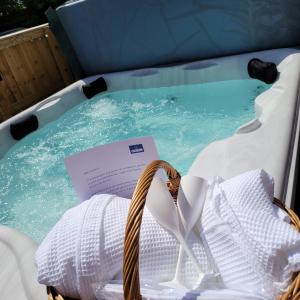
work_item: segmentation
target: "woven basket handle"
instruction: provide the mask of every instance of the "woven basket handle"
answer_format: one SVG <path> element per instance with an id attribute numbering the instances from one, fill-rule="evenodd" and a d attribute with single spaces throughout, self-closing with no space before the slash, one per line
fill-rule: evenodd
<path id="1" fill-rule="evenodd" d="M 150 187 L 153 178 L 156 172 L 159 168 L 163 168 L 167 173 L 169 180 L 169 185 L 168 183 L 169 190 L 173 198 L 176 199 L 181 177 L 179 173 L 167 162 L 160 160 L 155 160 L 148 165 L 139 179 L 136 186 L 128 213 L 124 244 L 123 271 L 123 278 L 124 300 L 141 300 L 139 274 L 139 240 L 142 217 L 148 191 Z"/>

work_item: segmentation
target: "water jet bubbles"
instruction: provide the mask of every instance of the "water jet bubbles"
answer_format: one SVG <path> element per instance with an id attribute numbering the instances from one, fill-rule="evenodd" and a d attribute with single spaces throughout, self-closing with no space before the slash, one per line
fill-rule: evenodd
<path id="1" fill-rule="evenodd" d="M 254 80 L 244 83 L 238 80 L 224 82 L 155 88 L 118 91 L 95 96 L 91 101 L 86 101 L 68 111 L 60 118 L 26 137 L 12 148 L 0 162 L 0 172 L 1 176 L 0 187 L 0 217 L 1 223 L 17 228 L 31 236 L 39 242 L 60 217 L 66 209 L 78 203 L 78 198 L 72 186 L 64 165 L 64 157 L 98 145 L 139 136 L 153 136 L 161 159 L 167 160 L 177 168 L 184 175 L 200 151 L 208 144 L 217 139 L 222 139 L 233 134 L 236 128 L 252 119 L 254 115 L 254 107 L 250 100 L 256 98 L 256 88 L 262 86 L 258 91 L 264 90 L 265 86 L 259 84 Z M 26 216 L 27 208 L 32 216 L 31 221 Z M 3 197 L 8 197 L 2 203 Z M 214 89 L 214 93 L 209 92 Z"/>

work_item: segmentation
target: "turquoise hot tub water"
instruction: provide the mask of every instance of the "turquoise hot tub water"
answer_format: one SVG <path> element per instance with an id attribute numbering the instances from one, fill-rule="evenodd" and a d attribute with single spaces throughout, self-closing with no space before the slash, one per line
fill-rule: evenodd
<path id="1" fill-rule="evenodd" d="M 77 204 L 78 200 L 64 166 L 64 157 L 98 145 L 134 137 L 150 135 L 154 137 L 161 159 L 167 160 L 177 168 L 184 175 L 199 152 L 208 144 L 214 141 L 231 136 L 238 127 L 254 118 L 254 98 L 270 86 L 255 80 L 231 80 L 201 84 L 144 89 L 128 90 L 104 93 L 96 96 L 92 99 L 83 102 L 69 111 L 53 122 L 26 137 L 9 150 L 0 162 L 0 223 L 20 230 L 40 242 L 49 230 L 67 209 Z"/>

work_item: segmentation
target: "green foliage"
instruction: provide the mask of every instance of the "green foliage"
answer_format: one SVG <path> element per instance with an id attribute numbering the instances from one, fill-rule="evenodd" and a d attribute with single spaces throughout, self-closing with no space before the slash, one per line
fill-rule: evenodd
<path id="1" fill-rule="evenodd" d="M 65 2 L 65 0 L 0 0 L 0 33 L 4 31 L 22 27 L 25 28 L 35 26 L 47 22 L 46 16 L 44 14 L 49 6 L 56 7 L 61 4 Z"/>

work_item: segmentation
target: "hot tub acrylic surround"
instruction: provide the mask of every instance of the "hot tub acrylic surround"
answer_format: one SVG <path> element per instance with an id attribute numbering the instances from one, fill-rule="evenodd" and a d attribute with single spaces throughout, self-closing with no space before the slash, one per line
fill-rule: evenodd
<path id="1" fill-rule="evenodd" d="M 215 174 L 228 178 L 247 170 L 255 168 L 263 168 L 275 178 L 275 193 L 278 198 L 291 198 L 291 190 L 292 184 L 289 172 L 292 161 L 292 149 L 295 138 L 295 131 L 298 92 L 300 56 L 298 49 L 279 49 L 195 62 L 179 65 L 106 74 L 102 74 L 108 84 L 108 91 L 114 91 L 127 89 L 157 87 L 184 84 L 190 84 L 215 81 L 249 78 L 247 71 L 247 62 L 254 57 L 267 61 L 271 61 L 277 63 L 280 74 L 279 78 L 271 88 L 258 97 L 255 102 L 256 119 L 238 128 L 235 135 L 222 141 L 214 142 L 201 152 L 191 168 L 190 173 L 207 178 Z M 0 159 L 4 154 L 16 142 L 9 133 L 9 128 L 11 124 L 31 114 L 37 115 L 40 127 L 57 118 L 66 111 L 84 100 L 81 86 L 94 80 L 101 75 L 87 78 L 76 82 L 41 102 L 8 120 L 0 125 Z M 291 204 L 291 199 L 286 199 L 287 203 Z"/>
<path id="2" fill-rule="evenodd" d="M 108 84 L 108 91 L 115 91 L 128 89 L 158 87 L 238 79 L 248 79 L 247 68 L 248 61 L 254 57 L 267 61 L 276 62 L 281 76 L 271 89 L 259 96 L 256 100 L 256 119 L 238 128 L 235 135 L 227 139 L 213 143 L 201 152 L 191 168 L 190 173 L 208 178 L 213 175 L 218 175 L 228 178 L 247 170 L 255 168 L 263 168 L 275 177 L 275 193 L 277 197 L 286 199 L 287 203 L 291 204 L 292 170 L 293 144 L 296 136 L 295 123 L 295 113 L 297 105 L 300 57 L 299 50 L 295 49 L 280 49 L 194 62 L 178 65 L 106 74 L 102 74 Z M 66 111 L 85 100 L 81 88 L 83 84 L 91 82 L 101 75 L 78 81 L 0 125 L 0 158 L 16 142 L 10 135 L 9 128 L 11 124 L 31 114 L 37 115 L 40 127 L 57 118 Z"/>
<path id="3" fill-rule="evenodd" d="M 0 225 L 0 264 L 1 268 L 0 277 L 0 283 L 1 299 L 12 300 L 45 300 L 47 299 L 45 287 L 37 282 L 37 272 L 34 263 L 34 256 L 38 246 L 34 241 L 24 234 L 12 228 Z"/>
<path id="4" fill-rule="evenodd" d="M 199 154 L 189 171 L 191 174 L 207 178 L 215 174 L 217 174 L 225 178 L 229 178 L 249 169 L 262 168 L 274 177 L 275 185 L 275 196 L 280 199 L 284 200 L 287 205 L 293 207 L 294 203 L 293 195 L 295 186 L 295 169 L 298 150 L 299 128 L 299 103 L 300 65 L 300 54 L 296 53 L 288 56 L 278 64 L 279 78 L 270 89 L 257 97 L 255 102 L 256 110 L 256 119 L 238 129 L 235 135 L 226 139 L 212 143 Z M 276 61 L 268 58 L 269 61 Z"/>
<path id="5" fill-rule="evenodd" d="M 69 109 L 81 102 L 84 98 L 81 90 L 81 86 L 94 80 L 100 76 L 104 77 L 108 86 L 108 91 L 114 91 L 128 89 L 167 86 L 236 79 L 249 78 L 247 71 L 247 63 L 251 58 L 256 57 L 265 61 L 271 61 L 277 64 L 280 74 L 279 78 L 271 88 L 257 98 L 255 102 L 256 114 L 256 119 L 237 129 L 236 134 L 228 139 L 215 142 L 200 153 L 190 170 L 192 174 L 205 177 L 209 177 L 216 174 L 228 178 L 247 170 L 255 168 L 263 168 L 275 177 L 275 193 L 278 198 L 286 199 L 287 204 L 291 204 L 291 195 L 292 181 L 288 185 L 288 180 L 292 180 L 289 174 L 292 161 L 293 146 L 296 130 L 298 89 L 299 77 L 299 50 L 286 48 L 259 52 L 202 61 L 198 61 L 180 65 L 105 74 L 90 77 L 76 82 L 41 102 L 1 124 L 0 129 L 0 159 L 15 142 L 9 132 L 10 124 L 30 114 L 35 114 L 38 118 L 40 127 L 55 119 Z"/>

